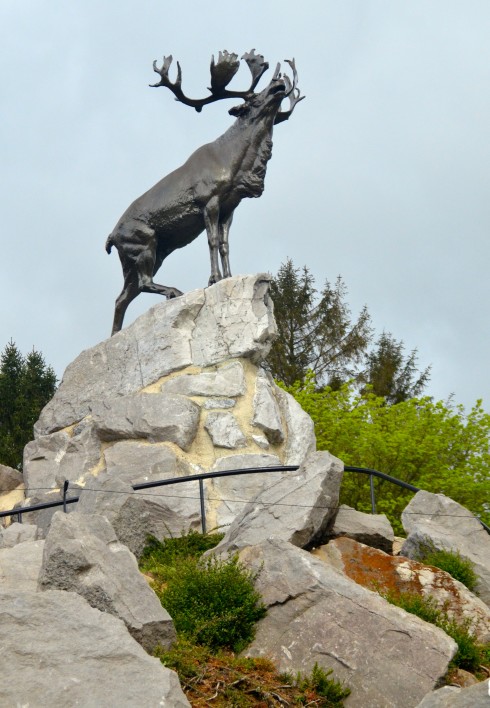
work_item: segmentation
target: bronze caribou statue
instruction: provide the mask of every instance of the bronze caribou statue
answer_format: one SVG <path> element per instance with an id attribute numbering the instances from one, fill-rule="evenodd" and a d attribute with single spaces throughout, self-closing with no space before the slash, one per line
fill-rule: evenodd
<path id="1" fill-rule="evenodd" d="M 263 191 L 267 163 L 271 157 L 273 126 L 289 118 L 298 102 L 303 98 L 297 88 L 297 75 L 294 60 L 286 60 L 292 70 L 293 78 L 281 74 L 279 63 L 268 86 L 260 92 L 254 92 L 260 79 L 269 66 L 253 49 L 242 57 L 248 65 L 252 78 L 250 87 L 245 92 L 226 89 L 241 64 L 236 54 L 221 51 L 217 62 L 211 61 L 211 94 L 202 100 L 185 97 L 181 87 L 182 73 L 178 61 L 176 82 L 170 82 L 169 71 L 173 56 L 164 57 L 161 69 L 154 61 L 153 68 L 162 78 L 154 87 L 163 86 L 171 90 L 177 100 L 200 111 L 204 105 L 223 99 L 240 98 L 244 102 L 228 111 L 237 121 L 216 140 L 197 149 L 182 166 L 172 172 L 132 203 L 123 215 L 106 241 L 106 249 L 109 254 L 113 245 L 117 248 L 123 269 L 124 287 L 116 301 L 112 335 L 121 329 L 127 306 L 141 292 L 157 293 L 172 298 L 183 294 L 176 288 L 157 284 L 152 280 L 164 259 L 176 249 L 184 247 L 206 229 L 212 266 L 208 285 L 230 276 L 228 236 L 235 209 L 244 197 L 260 197 Z M 288 110 L 280 111 L 282 100 L 287 97 L 290 101 Z M 218 251 L 220 255 L 223 275 L 219 268 Z"/>

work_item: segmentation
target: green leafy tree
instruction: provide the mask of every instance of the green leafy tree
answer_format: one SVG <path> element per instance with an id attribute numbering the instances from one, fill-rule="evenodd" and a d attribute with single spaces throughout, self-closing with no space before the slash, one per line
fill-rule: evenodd
<path id="1" fill-rule="evenodd" d="M 465 506 L 490 525 L 490 509 L 488 505 L 488 491 L 490 483 L 490 415 L 485 413 L 479 400 L 468 414 L 462 406 L 452 406 L 442 402 L 434 402 L 430 397 L 414 398 L 387 406 L 385 399 L 368 392 L 361 394 L 350 384 L 343 385 L 338 391 L 327 388 L 321 391 L 316 388 L 314 378 L 310 375 L 302 385 L 298 383 L 287 389 L 314 420 L 318 449 L 328 450 L 348 465 L 375 469 L 434 493 L 443 493 Z M 413 494 L 382 480 L 375 480 L 377 511 L 388 515 L 396 531 L 401 532 L 400 513 Z M 342 484 L 342 502 L 366 512 L 370 512 L 369 479 L 356 473 L 346 472 Z"/>
<path id="2" fill-rule="evenodd" d="M 32 438 L 34 425 L 42 409 L 52 397 L 56 389 L 56 377 L 52 368 L 47 366 L 41 354 L 33 349 L 25 358 L 12 341 L 7 344 L 0 357 L 0 463 L 17 469 L 21 469 L 23 448 Z"/>
<path id="3" fill-rule="evenodd" d="M 417 368 L 417 350 L 415 349 L 406 357 L 404 353 L 404 344 L 402 340 L 398 341 L 389 333 L 383 332 L 376 343 L 376 348 L 366 355 L 366 369 L 363 376 L 364 380 L 371 388 L 371 392 L 378 396 L 384 397 L 387 404 L 395 404 L 420 395 L 426 387 L 430 378 L 431 366 L 422 371 Z"/>
<path id="4" fill-rule="evenodd" d="M 356 321 L 352 322 L 350 310 L 345 300 L 347 288 L 339 276 L 333 286 L 327 281 L 318 298 L 314 278 L 306 266 L 301 269 L 295 267 L 290 259 L 280 267 L 276 277 L 272 280 L 270 292 L 274 305 L 274 311 L 279 334 L 267 359 L 266 365 L 274 377 L 287 385 L 304 380 L 309 370 L 313 371 L 319 385 L 327 384 L 336 388 L 344 381 L 358 377 L 368 343 L 371 337 L 370 316 L 365 306 Z"/>

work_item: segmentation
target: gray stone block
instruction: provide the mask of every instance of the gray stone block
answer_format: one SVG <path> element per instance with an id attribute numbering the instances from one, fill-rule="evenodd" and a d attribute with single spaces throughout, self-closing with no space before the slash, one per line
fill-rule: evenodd
<path id="1" fill-rule="evenodd" d="M 93 608 L 81 597 L 75 593 L 52 590 L 42 593 L 30 593 L 19 590 L 0 594 L 0 668 L 4 679 L 0 684 L 0 706 L 28 706 L 32 708 L 66 708 L 73 705 L 80 708 L 152 706 L 163 708 L 189 708 L 190 704 L 183 693 L 176 673 L 163 666 L 159 660 L 149 656 L 139 644 L 129 635 L 123 622 L 111 615 Z"/>
<path id="2" fill-rule="evenodd" d="M 280 479 L 283 473 L 275 472 L 266 472 L 223 477 L 207 481 L 205 485 L 207 498 L 212 500 L 209 504 L 209 519 L 208 528 L 228 526 L 244 508 L 250 500 L 255 498 L 260 491 Z M 282 464 L 277 456 L 263 453 L 253 454 L 237 454 L 219 458 L 209 472 L 260 467 L 276 466 Z"/>
<path id="3" fill-rule="evenodd" d="M 420 491 L 413 498 L 402 513 L 402 523 L 409 536 L 401 548 L 401 555 L 417 559 L 428 545 L 435 548 L 456 551 L 471 562 L 479 579 L 475 590 L 484 602 L 490 606 L 490 536 L 470 511 L 445 495 Z"/>
<path id="4" fill-rule="evenodd" d="M 418 704 L 416 708 L 487 708 L 490 704 L 490 680 L 486 679 L 469 687 L 463 689 L 453 686 L 446 686 L 430 693 Z"/>
<path id="5" fill-rule="evenodd" d="M 454 641 L 441 630 L 390 604 L 380 596 L 360 586 L 304 551 L 278 539 L 271 539 L 256 546 L 246 548 L 239 553 L 240 562 L 257 575 L 256 586 L 268 608 L 267 616 L 258 623 L 255 641 L 243 652 L 248 656 L 272 658 L 279 671 L 310 673 L 315 663 L 324 669 L 333 669 L 335 677 L 348 685 L 352 692 L 344 705 L 358 708 L 413 708 L 427 692 L 433 689 L 444 675 L 457 647 Z"/>
<path id="6" fill-rule="evenodd" d="M 271 376 L 264 371 L 259 370 L 256 380 L 256 387 L 253 404 L 254 410 L 252 424 L 262 430 L 269 442 L 273 444 L 277 444 L 283 442 L 285 437 L 280 408 L 274 394 L 274 390 L 278 388 L 274 383 Z"/>
<path id="7" fill-rule="evenodd" d="M 323 542 L 329 525 L 335 514 L 338 507 L 340 485 L 343 473 L 343 464 L 327 452 L 316 452 L 311 454 L 297 472 L 287 472 L 264 475 L 263 486 L 253 500 L 248 503 L 232 522 L 223 539 L 215 550 L 220 553 L 235 551 L 246 546 L 255 545 L 271 537 L 279 538 L 301 547 L 306 547 Z"/>
<path id="8" fill-rule="evenodd" d="M 36 525 L 14 522 L 4 529 L 0 529 L 0 548 L 11 548 L 20 543 L 38 540 L 39 536 L 39 530 Z"/>
<path id="9" fill-rule="evenodd" d="M 142 394 L 106 399 L 90 405 L 93 424 L 101 440 L 107 441 L 144 438 L 152 442 L 173 442 L 186 451 L 194 440 L 198 427 L 200 412 L 199 405 L 181 395 Z"/>
<path id="10" fill-rule="evenodd" d="M 42 566 L 38 584 L 40 590 L 55 589 L 75 592 L 85 598 L 91 606 L 122 619 L 131 634 L 147 651 L 151 651 L 158 645 L 168 648 L 175 639 L 175 630 L 171 618 L 161 605 L 157 597 L 139 571 L 135 557 L 128 548 L 119 542 L 109 521 L 103 516 L 76 512 L 69 515 L 58 512 L 54 515 L 45 543 Z"/>
<path id="11" fill-rule="evenodd" d="M 205 372 L 198 374 L 187 374 L 175 377 L 164 383 L 161 388 L 162 393 L 171 393 L 189 396 L 222 397 L 230 398 L 240 396 L 244 394 L 246 390 L 246 385 L 244 372 L 242 364 L 237 360 L 219 367 L 216 371 Z"/>
<path id="12" fill-rule="evenodd" d="M 8 591 L 19 592 L 27 591 L 34 592 L 37 590 L 38 579 L 42 563 L 44 544 L 43 540 L 25 541 L 14 546 L 0 549 L 0 591 L 4 592 Z"/>
<path id="13" fill-rule="evenodd" d="M 204 426 L 210 437 L 215 447 L 219 447 L 231 449 L 236 449 L 246 446 L 247 441 L 236 419 L 232 413 L 224 412 L 210 412 L 207 416 Z"/>
<path id="14" fill-rule="evenodd" d="M 343 536 L 354 539 L 359 542 L 391 554 L 393 549 L 394 533 L 390 523 L 384 514 L 368 514 L 357 511 L 346 505 L 341 505 L 338 510 L 334 523 L 329 533 L 332 538 Z"/>
<path id="15" fill-rule="evenodd" d="M 292 396 L 284 391 L 276 387 L 275 392 L 285 423 L 285 427 L 288 432 L 288 436 L 286 444 L 284 463 L 288 465 L 298 465 L 302 464 L 308 455 L 316 449 L 316 440 L 313 421 Z"/>

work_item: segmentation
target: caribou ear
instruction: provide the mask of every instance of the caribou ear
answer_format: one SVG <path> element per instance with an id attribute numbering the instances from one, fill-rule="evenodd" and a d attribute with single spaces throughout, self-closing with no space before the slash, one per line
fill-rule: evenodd
<path id="1" fill-rule="evenodd" d="M 239 105 L 232 108 L 228 111 L 230 115 L 236 117 L 240 117 L 244 116 L 250 111 L 250 107 L 247 101 L 244 103 Z"/>

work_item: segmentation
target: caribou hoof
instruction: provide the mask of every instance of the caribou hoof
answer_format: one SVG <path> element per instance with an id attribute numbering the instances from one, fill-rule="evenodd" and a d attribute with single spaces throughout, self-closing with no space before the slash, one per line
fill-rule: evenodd
<path id="1" fill-rule="evenodd" d="M 208 286 L 209 286 L 213 285 L 220 281 L 222 278 L 221 274 L 217 274 L 219 275 L 211 275 L 210 279 L 209 277 Z"/>
<path id="2" fill-rule="evenodd" d="M 183 295 L 183 292 L 176 288 L 169 288 L 168 290 L 167 299 L 172 299 Z"/>

